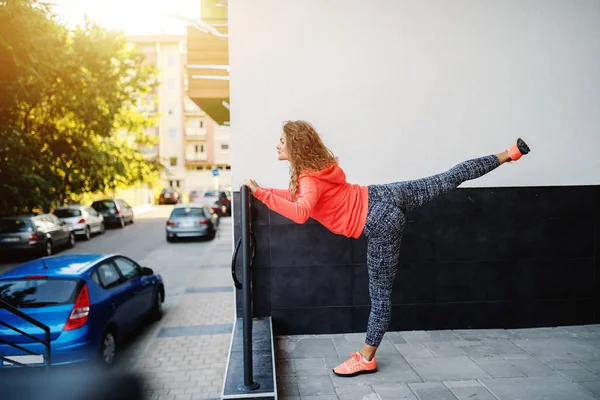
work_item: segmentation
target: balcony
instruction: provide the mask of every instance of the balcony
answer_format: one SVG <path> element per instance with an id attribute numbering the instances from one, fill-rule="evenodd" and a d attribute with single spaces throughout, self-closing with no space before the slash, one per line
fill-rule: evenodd
<path id="1" fill-rule="evenodd" d="M 208 160 L 208 153 L 204 152 L 205 153 L 187 153 L 186 156 L 186 162 L 189 163 L 193 163 L 204 162 Z"/>
<path id="2" fill-rule="evenodd" d="M 185 133 L 185 138 L 188 140 L 206 140 L 207 136 L 207 133 L 205 128 L 186 128 Z"/>
<path id="3" fill-rule="evenodd" d="M 190 99 L 186 97 L 185 101 L 184 102 L 184 113 L 187 115 L 203 115 L 204 113 L 200 107 Z"/>

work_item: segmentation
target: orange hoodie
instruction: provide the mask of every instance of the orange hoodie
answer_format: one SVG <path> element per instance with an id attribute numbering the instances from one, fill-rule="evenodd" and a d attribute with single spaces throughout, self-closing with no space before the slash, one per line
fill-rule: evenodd
<path id="1" fill-rule="evenodd" d="M 357 239 L 362 234 L 366 222 L 368 207 L 368 187 L 347 183 L 344 171 L 336 164 L 316 173 L 301 174 L 299 178 L 297 199 L 293 202 L 289 190 L 259 188 L 255 191 L 254 196 L 272 210 L 298 223 L 305 223 L 310 216 L 334 233 Z"/>

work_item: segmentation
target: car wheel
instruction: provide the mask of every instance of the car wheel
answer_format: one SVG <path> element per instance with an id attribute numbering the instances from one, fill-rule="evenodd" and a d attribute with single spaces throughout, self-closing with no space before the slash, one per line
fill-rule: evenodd
<path id="1" fill-rule="evenodd" d="M 175 238 L 173 237 L 171 237 L 167 235 L 166 238 L 167 242 L 171 243 L 175 241 Z"/>
<path id="2" fill-rule="evenodd" d="M 132 216 L 131 219 L 130 223 L 133 224 L 134 224 L 134 216 Z"/>
<path id="3" fill-rule="evenodd" d="M 68 245 L 69 248 L 74 248 L 76 243 L 76 239 L 74 233 L 71 232 L 69 236 L 69 240 Z"/>
<path id="4" fill-rule="evenodd" d="M 43 256 L 51 256 L 53 253 L 53 246 L 51 241 L 49 240 L 48 240 L 45 245 L 45 250 L 44 248 Z"/>
<path id="5" fill-rule="evenodd" d="M 88 242 L 91 238 L 91 231 L 89 227 L 90 226 L 86 226 L 84 236 L 85 240 L 88 240 Z"/>
<path id="6" fill-rule="evenodd" d="M 108 329 L 104 334 L 101 341 L 100 350 L 100 359 L 104 366 L 110 366 L 114 363 L 116 356 L 116 338 L 112 330 Z"/>
<path id="7" fill-rule="evenodd" d="M 100 234 L 104 234 L 105 232 L 105 224 L 103 223 L 101 223 L 100 230 Z"/>
<path id="8" fill-rule="evenodd" d="M 155 297 L 155 301 L 152 314 L 152 318 L 155 320 L 159 320 L 162 318 L 163 314 L 163 304 L 164 300 L 163 289 L 159 288 Z"/>
<path id="9" fill-rule="evenodd" d="M 120 228 L 124 228 L 125 226 L 125 222 L 123 218 L 120 218 L 119 222 L 119 226 Z"/>

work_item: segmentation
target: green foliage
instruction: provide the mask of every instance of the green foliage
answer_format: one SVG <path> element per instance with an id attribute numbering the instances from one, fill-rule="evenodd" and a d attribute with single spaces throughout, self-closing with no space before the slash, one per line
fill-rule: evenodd
<path id="1" fill-rule="evenodd" d="M 155 181 L 162 166 L 158 160 L 148 160 L 137 150 L 140 144 L 152 144 L 152 139 L 144 134 L 144 128 L 156 125 L 154 119 L 138 111 L 144 100 L 151 96 L 156 85 L 156 70 L 142 63 L 142 59 L 122 34 L 108 31 L 88 21 L 73 31 L 69 31 L 55 20 L 48 6 L 38 0 L 0 0 L 0 61 L 3 69 L 0 75 L 0 212 L 11 212 L 39 207 L 46 209 L 65 201 L 87 193 L 106 192 L 140 183 Z"/>

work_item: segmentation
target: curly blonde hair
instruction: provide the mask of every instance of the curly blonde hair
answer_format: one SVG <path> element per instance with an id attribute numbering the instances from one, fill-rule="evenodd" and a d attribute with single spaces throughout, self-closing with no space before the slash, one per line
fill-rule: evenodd
<path id="1" fill-rule="evenodd" d="M 283 127 L 290 164 L 290 179 L 289 186 L 292 199 L 296 201 L 298 189 L 298 179 L 301 174 L 318 172 L 338 163 L 338 159 L 333 154 L 323 143 L 319 135 L 309 122 L 299 120 L 297 121 L 287 121 Z"/>

